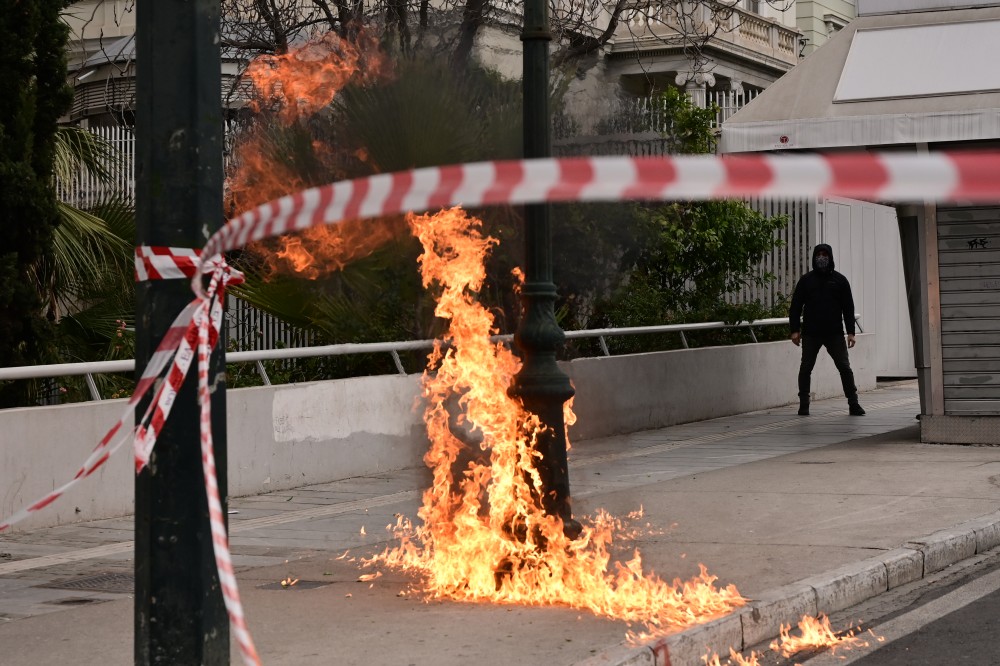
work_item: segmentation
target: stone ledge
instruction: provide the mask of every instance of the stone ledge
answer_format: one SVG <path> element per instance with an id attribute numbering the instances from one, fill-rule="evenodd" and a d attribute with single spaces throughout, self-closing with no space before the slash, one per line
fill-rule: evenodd
<path id="1" fill-rule="evenodd" d="M 905 548 L 922 551 L 924 557 L 923 576 L 939 571 L 954 563 L 975 555 L 977 551 L 975 531 L 971 528 L 959 526 L 953 529 L 943 530 L 924 538 L 916 539 L 904 544 Z"/>
<path id="2" fill-rule="evenodd" d="M 721 656 L 728 656 L 730 647 L 741 650 L 744 643 L 742 617 L 748 612 L 744 607 L 726 616 L 685 630 L 662 639 L 653 645 L 653 651 L 659 657 L 662 653 L 663 659 L 656 662 L 657 666 L 680 666 L 704 664 L 703 655 L 715 653 Z"/>
<path id="3" fill-rule="evenodd" d="M 799 583 L 794 583 L 767 592 L 751 602 L 742 616 L 743 632 L 743 647 L 748 648 L 772 639 L 779 635 L 781 624 L 794 624 L 804 615 L 816 616 L 817 612 L 816 592 L 812 586 Z"/>
<path id="4" fill-rule="evenodd" d="M 804 584 L 812 586 L 816 592 L 817 612 L 828 614 L 850 607 L 888 590 L 888 573 L 886 564 L 880 559 L 868 559 L 856 563 L 852 563 L 801 581 Z"/>
<path id="5" fill-rule="evenodd" d="M 879 558 L 885 564 L 888 575 L 888 589 L 893 589 L 922 578 L 924 567 L 924 555 L 922 551 L 902 547 L 886 553 Z"/>

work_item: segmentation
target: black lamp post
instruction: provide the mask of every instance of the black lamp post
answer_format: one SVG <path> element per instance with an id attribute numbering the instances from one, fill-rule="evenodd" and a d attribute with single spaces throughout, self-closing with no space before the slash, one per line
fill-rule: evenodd
<path id="1" fill-rule="evenodd" d="M 137 155 L 137 245 L 200 248 L 223 220 L 222 125 L 218 0 L 150 0 L 137 3 L 137 94 L 136 117 Z M 135 480 L 135 538 L 134 663 L 138 665 L 229 664 L 229 626 L 215 565 L 201 463 L 196 373 L 191 371 L 176 397 L 172 412 L 162 428 L 149 464 Z M 136 346 L 137 372 L 141 372 L 175 317 L 193 298 L 188 279 L 171 279 L 137 284 Z M 226 514 L 226 463 L 224 365 L 220 352 L 212 355 L 209 380 L 212 387 L 212 424 L 219 491 Z M 146 410 L 143 402 L 136 413 Z"/>
<path id="2" fill-rule="evenodd" d="M 522 292 L 522 318 L 514 339 L 523 356 L 523 365 L 509 390 L 510 394 L 521 399 L 527 410 L 538 416 L 546 428 L 536 444 L 542 456 L 538 467 L 543 487 L 542 506 L 547 514 L 560 516 L 564 523 L 564 532 L 573 539 L 581 532 L 581 525 L 572 518 L 567 461 L 563 404 L 575 394 L 568 377 L 557 365 L 556 352 L 566 338 L 555 319 L 554 304 L 557 294 L 552 278 L 551 236 L 548 204 L 534 204 L 525 206 L 525 280 Z M 551 152 L 549 100 L 549 43 L 548 0 L 524 0 L 523 47 L 523 104 L 524 158 L 549 157 Z"/>

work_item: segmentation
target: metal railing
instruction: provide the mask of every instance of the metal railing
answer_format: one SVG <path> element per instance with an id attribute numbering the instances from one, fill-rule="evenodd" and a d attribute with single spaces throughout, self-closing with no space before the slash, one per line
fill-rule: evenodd
<path id="1" fill-rule="evenodd" d="M 399 374 L 407 374 L 398 355 L 400 351 L 432 349 L 437 340 L 408 341 L 367 343 L 349 343 L 308 347 L 232 352 L 226 353 L 226 363 L 254 363 L 264 385 L 272 385 L 262 361 L 378 353 L 390 353 Z M 772 318 L 732 323 L 709 322 L 633 327 L 578 330 L 565 332 L 566 340 L 596 338 L 604 356 L 611 356 L 606 340 L 607 337 L 651 334 L 678 333 L 684 349 L 690 348 L 685 332 L 721 329 L 748 328 L 753 343 L 758 341 L 753 327 L 788 324 L 788 318 Z M 55 364 L 0 368 L 0 381 L 53 378 L 71 376 L 84 376 L 92 399 L 96 401 L 102 400 L 93 377 L 97 374 L 135 372 L 135 360 L 110 361 Z M 493 342 L 511 343 L 513 334 L 491 336 Z M 861 315 L 855 314 L 856 323 Z M 859 333 L 863 331 L 858 323 Z"/>

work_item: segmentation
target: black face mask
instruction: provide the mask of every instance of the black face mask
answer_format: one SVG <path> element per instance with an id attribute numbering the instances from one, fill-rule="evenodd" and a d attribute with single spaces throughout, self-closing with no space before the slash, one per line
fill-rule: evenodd
<path id="1" fill-rule="evenodd" d="M 814 258 L 814 262 L 817 269 L 824 270 L 828 269 L 830 264 L 830 260 L 828 256 L 821 255 Z"/>

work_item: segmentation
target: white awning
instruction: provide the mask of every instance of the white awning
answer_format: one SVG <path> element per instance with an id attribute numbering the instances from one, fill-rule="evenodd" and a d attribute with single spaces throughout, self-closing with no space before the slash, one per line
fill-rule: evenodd
<path id="1" fill-rule="evenodd" d="M 985 8 L 860 17 L 721 125 L 721 153 L 767 151 L 787 149 L 820 149 L 1000 139 L 1000 22 L 1000 7 Z"/>
<path id="2" fill-rule="evenodd" d="M 833 102 L 861 101 L 969 93 L 1000 90 L 1000 67 L 974 66 L 986 63 L 1000 63 L 1000 20 L 902 26 L 898 28 L 856 29 L 834 97 Z"/>

